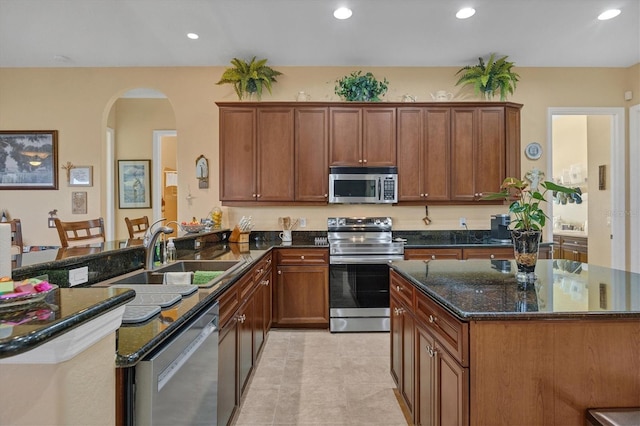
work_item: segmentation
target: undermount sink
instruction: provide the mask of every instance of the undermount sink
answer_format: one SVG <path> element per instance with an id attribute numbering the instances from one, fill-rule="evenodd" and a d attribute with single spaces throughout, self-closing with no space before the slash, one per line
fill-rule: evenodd
<path id="1" fill-rule="evenodd" d="M 232 273 L 240 269 L 246 265 L 246 261 L 232 260 L 185 260 L 162 266 L 153 270 L 136 271 L 117 277 L 111 279 L 100 284 L 103 285 L 126 284 L 163 284 L 165 272 L 185 272 L 208 271 L 224 271 L 224 272 L 205 284 L 198 285 L 201 287 L 210 287 Z"/>

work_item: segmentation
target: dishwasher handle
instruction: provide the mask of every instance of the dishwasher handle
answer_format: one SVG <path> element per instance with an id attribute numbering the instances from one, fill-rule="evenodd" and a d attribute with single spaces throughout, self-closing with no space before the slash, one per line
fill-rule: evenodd
<path id="1" fill-rule="evenodd" d="M 163 388 L 180 369 L 198 349 L 205 341 L 209 336 L 218 330 L 217 322 L 219 318 L 215 317 L 212 321 L 205 325 L 199 334 L 194 339 L 163 371 L 159 373 L 157 380 L 157 388 L 158 392 Z"/>

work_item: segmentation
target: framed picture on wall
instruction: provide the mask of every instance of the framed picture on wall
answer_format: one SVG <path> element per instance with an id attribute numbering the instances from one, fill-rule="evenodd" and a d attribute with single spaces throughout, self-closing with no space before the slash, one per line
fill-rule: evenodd
<path id="1" fill-rule="evenodd" d="M 81 192 L 72 192 L 72 214 L 87 214 L 87 192 L 83 191 Z"/>
<path id="2" fill-rule="evenodd" d="M 46 131 L 0 131 L 0 190 L 15 189 L 19 190 L 32 189 L 58 189 L 57 154 L 58 133 L 56 129 Z"/>
<path id="3" fill-rule="evenodd" d="M 150 160 L 118 160 L 118 179 L 119 209 L 138 208 L 151 208 L 151 177 Z"/>
<path id="4" fill-rule="evenodd" d="M 85 186 L 89 187 L 93 185 L 92 180 L 92 166 L 75 166 L 69 170 L 69 186 Z"/>

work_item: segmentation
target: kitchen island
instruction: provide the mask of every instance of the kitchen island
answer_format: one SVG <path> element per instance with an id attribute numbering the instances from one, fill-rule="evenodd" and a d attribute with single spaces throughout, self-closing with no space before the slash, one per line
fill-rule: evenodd
<path id="1" fill-rule="evenodd" d="M 536 269 L 538 278 L 534 286 L 521 287 L 514 278 L 515 262 L 474 260 L 466 261 L 399 261 L 391 266 L 392 348 L 392 373 L 416 424 L 450 424 L 493 425 L 584 424 L 587 407 L 639 407 L 640 402 L 640 275 L 566 260 L 540 260 Z"/>

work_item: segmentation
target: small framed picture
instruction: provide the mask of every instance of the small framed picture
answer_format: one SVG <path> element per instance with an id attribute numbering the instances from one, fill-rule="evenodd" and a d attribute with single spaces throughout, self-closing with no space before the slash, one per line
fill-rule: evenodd
<path id="1" fill-rule="evenodd" d="M 69 170 L 69 186 L 85 186 L 89 187 L 93 186 L 92 177 L 92 166 L 75 166 Z"/>
<path id="2" fill-rule="evenodd" d="M 118 160 L 118 173 L 119 209 L 136 208 L 151 208 L 151 164 L 150 160 Z"/>
<path id="3" fill-rule="evenodd" d="M 87 192 L 72 192 L 72 214 L 87 214 Z"/>
<path id="4" fill-rule="evenodd" d="M 525 149 L 525 154 L 527 158 L 531 160 L 535 160 L 539 159 L 542 155 L 542 146 L 538 143 L 536 142 L 532 142 L 527 145 Z"/>

